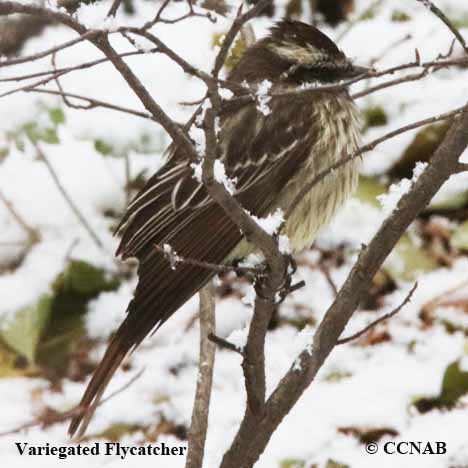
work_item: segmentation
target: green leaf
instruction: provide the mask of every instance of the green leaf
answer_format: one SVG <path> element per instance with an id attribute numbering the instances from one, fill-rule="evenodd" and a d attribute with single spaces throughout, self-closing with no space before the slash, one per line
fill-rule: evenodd
<path id="1" fill-rule="evenodd" d="M 87 310 L 88 302 L 102 292 L 116 289 L 120 283 L 119 277 L 108 274 L 102 269 L 80 260 L 71 260 L 64 271 L 58 275 L 52 285 L 54 295 L 49 322 L 41 337 L 37 350 L 37 362 L 42 368 L 52 369 L 55 375 L 65 375 L 68 371 L 68 364 L 71 357 L 77 350 L 81 340 L 85 335 L 85 329 L 83 320 Z"/>
<path id="2" fill-rule="evenodd" d="M 349 465 L 343 464 L 334 460 L 330 459 L 327 461 L 327 465 L 326 463 L 325 468 L 350 468 Z"/>
<path id="3" fill-rule="evenodd" d="M 15 352 L 8 347 L 0 340 L 0 378 L 6 378 L 24 375 L 24 370 L 17 368 L 17 364 L 18 356 Z"/>
<path id="4" fill-rule="evenodd" d="M 449 365 L 446 369 L 443 378 L 440 396 L 425 398 L 427 397 L 417 398 L 413 403 L 414 405 L 420 413 L 426 413 L 436 408 L 448 408 L 452 407 L 457 403 L 458 399 L 468 393 L 468 372 L 461 370 L 459 366 L 459 361 L 457 360 Z"/>
<path id="5" fill-rule="evenodd" d="M 387 193 L 387 189 L 385 185 L 379 182 L 374 178 L 360 176 L 358 187 L 354 195 L 356 197 L 360 200 L 373 206 L 380 208 L 381 206 L 377 198 L 380 195 Z"/>
<path id="6" fill-rule="evenodd" d="M 36 142 L 39 138 L 39 133 L 37 125 L 35 122 L 29 122 L 23 125 L 23 130 L 26 135 L 31 141 Z"/>
<path id="7" fill-rule="evenodd" d="M 15 135 L 14 140 L 15 145 L 18 151 L 23 152 L 24 152 L 25 148 L 24 140 L 19 134 Z"/>
<path id="8" fill-rule="evenodd" d="M 385 126 L 388 122 L 388 118 L 386 113 L 384 109 L 380 106 L 374 106 L 376 107 L 371 107 L 364 109 L 363 114 L 364 118 L 365 128 L 372 127 Z"/>
<path id="9" fill-rule="evenodd" d="M 7 318 L 1 327 L 0 333 L 4 341 L 8 345 L 19 354 L 27 358 L 30 364 L 34 363 L 36 350 L 41 335 L 48 321 L 50 315 L 52 299 L 50 295 L 43 295 L 37 303 L 26 307 L 18 311 L 11 317 Z"/>
<path id="10" fill-rule="evenodd" d="M 52 144 L 58 144 L 59 142 L 58 136 L 55 128 L 44 128 L 39 134 L 39 139 L 47 143 Z"/>
<path id="11" fill-rule="evenodd" d="M 280 462 L 280 468 L 305 468 L 306 466 L 305 461 L 299 459 L 287 458 L 289 459 L 285 459 Z"/>
<path id="12" fill-rule="evenodd" d="M 447 367 L 443 379 L 441 393 L 439 399 L 441 405 L 449 407 L 453 406 L 459 398 L 468 393 L 468 372 L 462 371 L 459 366 L 459 361 L 455 361 Z"/>
<path id="13" fill-rule="evenodd" d="M 78 344 L 85 334 L 83 319 L 87 310 L 87 303 L 101 292 L 115 289 L 120 284 L 117 277 L 107 275 L 105 271 L 86 262 L 77 260 L 71 260 L 63 272 L 58 275 L 52 285 L 54 295 L 51 316 L 46 329 L 41 338 L 37 352 L 37 362 L 43 367 L 53 369 L 58 376 L 67 372 L 69 359 L 77 349 Z"/>
<path id="14" fill-rule="evenodd" d="M 112 290 L 118 287 L 119 282 L 117 278 L 108 277 L 105 271 L 81 260 L 72 260 L 64 271 L 58 276 L 53 285 L 55 291 L 63 293 L 72 293 L 83 296 L 93 296 L 102 291 L 107 291 Z"/>
<path id="15" fill-rule="evenodd" d="M 97 151 L 103 155 L 107 155 L 111 154 L 114 150 L 113 146 L 101 139 L 96 139 L 94 142 L 94 146 L 96 151 Z"/>
<path id="16" fill-rule="evenodd" d="M 457 29 L 468 28 L 468 13 L 460 14 L 460 12 L 457 16 L 451 19 L 452 22 Z"/>
<path id="17" fill-rule="evenodd" d="M 457 210 L 465 208 L 468 204 L 468 191 L 460 192 L 455 194 L 444 200 L 439 201 L 430 203 L 429 210 Z"/>
<path id="18" fill-rule="evenodd" d="M 431 157 L 442 141 L 447 132 L 449 125 L 445 123 L 431 125 L 424 128 L 417 133 L 412 141 L 405 150 L 399 160 L 393 166 L 388 173 L 392 179 L 412 178 L 414 168 L 417 161 L 425 162 L 429 161 Z"/>
<path id="19" fill-rule="evenodd" d="M 455 231 L 452 236 L 450 240 L 451 246 L 459 250 L 468 251 L 468 221 L 463 222 Z"/>
<path id="20" fill-rule="evenodd" d="M 291 0 L 287 3 L 286 10 L 286 15 L 284 15 L 288 18 L 300 17 L 302 15 L 303 9 L 302 1 L 300 0 Z"/>
<path id="21" fill-rule="evenodd" d="M 52 108 L 48 110 L 49 117 L 54 126 L 58 126 L 64 123 L 65 121 L 65 116 L 62 109 L 60 108 Z"/>
<path id="22" fill-rule="evenodd" d="M 92 436 L 93 439 L 98 438 L 103 438 L 112 442 L 116 442 L 128 435 L 144 430 L 144 426 L 139 425 L 135 424 L 119 423 L 115 423 L 103 431 L 99 433 Z"/>
<path id="23" fill-rule="evenodd" d="M 391 17 L 391 21 L 396 22 L 406 22 L 410 20 L 411 18 L 408 14 L 401 10 L 394 10 Z"/>
<path id="24" fill-rule="evenodd" d="M 337 371 L 332 371 L 325 376 L 324 380 L 328 382 L 339 382 L 345 379 L 352 377 L 352 374 L 349 372 L 335 370 Z"/>
<path id="25" fill-rule="evenodd" d="M 245 52 L 246 46 L 244 41 L 242 37 L 239 37 L 234 43 L 231 47 L 230 51 L 225 61 L 225 66 L 227 70 L 231 70 L 237 63 Z M 213 36 L 212 45 L 214 46 L 221 47 L 224 39 L 225 33 L 218 33 Z"/>
<path id="26" fill-rule="evenodd" d="M 50 144 L 57 144 L 59 141 L 56 130 L 55 128 L 39 128 L 35 122 L 29 122 L 25 124 L 24 123 L 23 128 L 24 132 L 26 135 L 32 142 L 43 141 Z"/>
<path id="27" fill-rule="evenodd" d="M 438 265 L 435 259 L 426 251 L 413 243 L 408 235 L 404 235 L 397 244 L 389 260 L 384 263 L 384 268 L 390 275 L 394 279 L 413 280 L 417 278 L 419 274 L 434 270 Z"/>

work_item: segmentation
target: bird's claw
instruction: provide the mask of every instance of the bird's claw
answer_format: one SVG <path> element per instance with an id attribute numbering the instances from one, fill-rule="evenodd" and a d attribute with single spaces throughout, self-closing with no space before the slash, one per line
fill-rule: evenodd
<path id="1" fill-rule="evenodd" d="M 304 286 L 306 282 L 302 281 L 293 284 L 292 279 L 293 275 L 297 272 L 297 264 L 294 258 L 290 255 L 285 255 L 285 271 L 283 284 L 279 287 L 276 293 L 275 298 L 275 306 L 279 305 L 285 300 L 288 295 Z M 257 295 L 263 299 L 267 300 L 268 299 L 263 293 L 265 285 L 265 277 L 257 277 L 254 286 Z"/>

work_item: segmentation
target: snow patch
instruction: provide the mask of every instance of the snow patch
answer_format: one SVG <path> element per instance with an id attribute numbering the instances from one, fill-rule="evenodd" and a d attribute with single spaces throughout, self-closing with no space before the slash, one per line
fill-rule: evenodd
<path id="1" fill-rule="evenodd" d="M 271 96 L 268 93 L 272 86 L 271 81 L 267 80 L 263 80 L 259 85 L 256 93 L 257 101 L 257 110 L 265 116 L 267 116 L 271 113 L 271 109 L 268 104 L 271 100 Z"/>

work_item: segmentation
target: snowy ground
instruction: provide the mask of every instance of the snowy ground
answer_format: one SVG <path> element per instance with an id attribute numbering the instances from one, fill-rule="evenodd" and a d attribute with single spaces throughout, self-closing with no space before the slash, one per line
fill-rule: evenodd
<path id="1" fill-rule="evenodd" d="M 467 396 L 459 398 L 455 407 L 421 413 L 412 405 L 417 399 L 438 397 L 446 368 L 457 360 L 467 373 L 468 258 L 465 250 L 447 267 L 437 266 L 417 277 L 419 285 L 411 302 L 399 314 L 377 330 L 375 340 L 365 339 L 335 349 L 309 390 L 280 426 L 258 464 L 258 468 L 331 467 L 330 459 L 350 468 L 400 467 L 423 468 L 468 467 Z M 0 321 L 14 320 L 15 312 L 35 302 L 47 292 L 70 258 L 83 260 L 113 273 L 117 268 L 112 256 L 118 241 L 110 233 L 116 221 L 108 212 L 121 213 L 125 205 L 125 153 L 129 158 L 132 178 L 146 168 L 149 175 L 159 167 L 167 138 L 150 121 L 102 109 L 87 111 L 68 109 L 56 98 L 24 92 L 0 99 L 0 190 L 32 228 L 40 233 L 41 239 L 23 256 L 27 234 L 0 201 Z M 159 427 L 158 442 L 182 446 L 186 442 L 176 438 L 174 428 L 189 425 L 197 373 L 198 329 L 196 323 L 186 330 L 197 309 L 197 299 L 191 300 L 152 338 L 146 340 L 111 381 L 109 393 L 119 389 L 144 367 L 144 372 L 133 384 L 100 408 L 89 429 L 89 445 L 112 425 L 136 426 L 119 440 L 124 446 L 147 442 L 149 428 Z M 384 55 L 375 66 L 384 68 L 413 60 L 415 47 L 426 61 L 448 51 L 452 38 L 449 31 L 417 1 L 386 0 L 372 18 L 358 22 L 339 44 L 346 53 L 364 64 L 381 55 L 389 46 L 410 33 L 412 38 Z M 311 333 L 333 299 L 332 289 L 316 266 L 319 256 L 316 249 L 301 256 L 298 276 L 306 280 L 306 288 L 294 294 L 280 309 L 280 325 L 269 334 L 266 346 L 268 386 L 270 392 L 299 352 L 305 336 Z M 468 95 L 468 70 L 444 70 L 421 81 L 385 90 L 358 101 L 359 107 L 382 106 L 388 115 L 388 125 L 369 129 L 364 138 L 366 142 L 396 127 L 462 106 Z M 47 408 L 65 412 L 78 402 L 90 375 L 83 380 L 66 378 L 53 385 L 42 372 L 0 376 L 0 431 L 11 430 L 39 416 Z M 236 430 L 244 410 L 245 398 L 239 355 L 221 350 L 217 352 L 213 395 L 204 467 L 217 467 Z M 184 75 L 177 66 L 158 54 L 128 58 L 128 63 L 166 111 L 178 121 L 184 121 L 191 111 L 177 103 L 199 99 L 204 92 L 200 82 Z M 343 264 L 330 269 L 336 284 L 343 283 L 361 243 L 368 241 L 384 218 L 384 210 L 353 198 L 318 239 L 319 248 L 333 250 L 345 244 Z M 14 443 L 68 445 L 65 422 L 0 437 L 0 459 L 3 466 L 83 466 L 121 466 L 118 456 L 71 457 L 64 461 L 55 456 L 32 458 L 20 456 Z M 229 21 L 220 17 L 215 25 L 200 17 L 174 25 L 158 25 L 154 32 L 194 65 L 209 70 L 214 57 L 213 34 L 227 31 Z M 85 327 L 93 343 L 89 358 L 98 363 L 107 339 L 123 317 L 136 280 L 132 278 L 122 282 L 116 291 L 104 292 L 88 304 Z M 66 75 L 61 81 L 65 90 L 140 110 L 141 106 L 109 64 Z M 24 136 L 23 126 L 34 121 L 39 129 L 55 128 L 58 143 L 39 143 L 67 191 L 106 247 L 98 248 L 67 205 L 32 144 Z M 384 429 L 379 445 L 387 441 L 446 441 L 446 455 L 369 455 L 356 434 Z M 238 299 L 245 286 L 238 286 L 234 292 L 220 300 L 217 307 L 218 335 L 225 337 L 245 326 L 252 310 Z M 364 158 L 363 174 L 370 176 L 382 174 L 396 161 L 414 137 L 415 131 L 384 143 Z M 353 333 L 401 302 L 413 284 L 399 279 L 396 289 L 383 297 L 381 307 L 357 312 L 345 333 Z M 50 27 L 39 37 L 28 41 L 21 53 L 29 55 L 74 37 L 65 27 Z M 90 45 L 82 44 L 57 54 L 57 66 L 63 67 L 100 56 Z M 183 457 L 133 457 L 125 459 L 127 466 L 182 467 Z M 95 6 L 83 6 L 78 13 L 79 19 L 91 26 L 100 25 L 111 2 L 105 1 Z M 0 70 L 0 78 L 50 69 L 50 58 Z M 140 25 L 155 12 L 151 2 L 138 2 L 138 13 L 133 16 L 118 15 L 117 23 Z M 467 191 L 467 173 L 454 177 L 439 194 L 439 201 Z M 448 294 L 449 305 L 434 308 L 431 324 L 421 319 L 422 307 L 456 287 L 456 295 Z M 468 6 L 461 0 L 439 0 L 439 7 L 468 16 Z M 252 23 L 258 36 L 264 34 L 272 19 L 260 18 Z M 52 124 L 49 109 L 62 109 L 65 123 Z M 395 10 L 408 13 L 410 21 L 393 22 L 389 19 Z M 113 42 L 121 51 L 132 49 L 128 42 L 114 34 Z M 174 18 L 186 10 L 182 1 L 167 9 Z M 96 140 L 112 146 L 111 155 L 104 155 L 96 149 Z M 323 28 L 334 39 L 346 26 Z M 373 2 L 358 0 L 356 17 Z M 0 94 L 20 84 L 0 82 Z M 299 322 L 312 324 L 301 331 L 293 324 Z M 461 32 L 468 38 L 468 27 Z"/>

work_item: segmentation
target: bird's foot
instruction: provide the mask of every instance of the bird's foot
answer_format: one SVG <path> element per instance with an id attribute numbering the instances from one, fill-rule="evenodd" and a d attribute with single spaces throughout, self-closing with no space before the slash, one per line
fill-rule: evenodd
<path id="1" fill-rule="evenodd" d="M 290 255 L 285 255 L 286 265 L 286 270 L 284 282 L 283 284 L 277 293 L 277 298 L 276 305 L 282 304 L 288 295 L 297 290 L 305 286 L 305 282 L 303 280 L 296 283 L 292 281 L 294 275 L 297 271 L 297 264 L 294 258 Z"/>
<path id="2" fill-rule="evenodd" d="M 290 255 L 285 255 L 285 270 L 283 283 L 277 290 L 275 296 L 275 305 L 281 304 L 289 294 L 301 288 L 305 285 L 304 281 L 293 283 L 292 279 L 297 270 L 297 264 L 294 258 Z M 256 293 L 258 296 L 266 300 L 268 299 L 267 295 L 264 293 L 266 286 L 267 277 L 265 275 L 262 277 L 257 277 L 254 285 Z"/>

